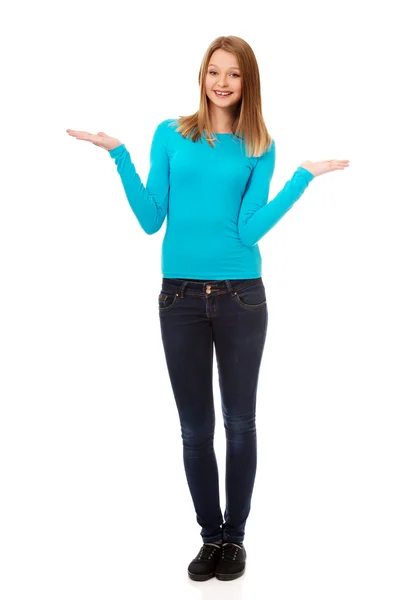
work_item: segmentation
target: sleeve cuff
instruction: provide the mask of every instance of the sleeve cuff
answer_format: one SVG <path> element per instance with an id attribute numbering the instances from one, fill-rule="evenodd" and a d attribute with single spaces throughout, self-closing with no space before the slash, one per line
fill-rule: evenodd
<path id="1" fill-rule="evenodd" d="M 126 149 L 125 145 L 123 143 L 113 149 L 108 151 L 111 157 L 113 158 L 122 154 Z"/>
<path id="2" fill-rule="evenodd" d="M 300 174 L 306 178 L 309 183 L 315 176 L 308 170 L 303 167 L 299 166 L 297 170 Z"/>

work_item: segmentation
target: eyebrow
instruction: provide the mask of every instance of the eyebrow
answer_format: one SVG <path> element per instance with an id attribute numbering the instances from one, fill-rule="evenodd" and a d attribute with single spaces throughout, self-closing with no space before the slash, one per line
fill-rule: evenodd
<path id="1" fill-rule="evenodd" d="M 233 69 L 240 70 L 238 67 L 234 66 L 228 68 Z M 218 68 L 217 65 L 211 64 L 207 65 L 210 67 L 213 66 Z"/>

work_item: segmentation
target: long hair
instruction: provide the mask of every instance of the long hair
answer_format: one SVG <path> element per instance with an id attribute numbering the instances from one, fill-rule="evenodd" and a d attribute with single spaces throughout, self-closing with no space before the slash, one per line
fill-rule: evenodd
<path id="1" fill-rule="evenodd" d="M 237 58 L 242 80 L 242 88 L 241 99 L 237 104 L 237 108 L 233 123 L 232 131 L 235 136 L 245 143 L 247 157 L 258 157 L 268 149 L 272 142 L 272 136 L 269 134 L 262 115 L 261 92 L 259 69 L 255 55 L 249 44 L 241 38 L 236 36 L 220 36 L 211 43 L 205 53 L 200 68 L 198 78 L 200 89 L 200 106 L 197 112 L 188 116 L 180 116 L 172 125 L 178 125 L 177 130 L 185 139 L 190 137 L 194 143 L 204 136 L 209 144 L 214 147 L 215 138 L 212 138 L 211 123 L 209 107 L 209 100 L 206 93 L 205 82 L 209 62 L 214 51 L 221 49 L 234 54 Z"/>

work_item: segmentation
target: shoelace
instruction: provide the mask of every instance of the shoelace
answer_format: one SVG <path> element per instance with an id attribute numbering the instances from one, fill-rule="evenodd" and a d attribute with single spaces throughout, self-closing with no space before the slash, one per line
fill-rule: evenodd
<path id="1" fill-rule="evenodd" d="M 205 543 L 201 549 L 197 558 L 200 559 L 211 559 L 213 555 L 215 552 L 216 548 L 220 549 L 221 548 L 221 544 Z"/>
<path id="2" fill-rule="evenodd" d="M 231 542 L 227 542 L 222 544 L 222 559 L 232 560 L 236 560 L 236 557 L 239 549 L 242 549 L 243 547 L 237 544 Z"/>

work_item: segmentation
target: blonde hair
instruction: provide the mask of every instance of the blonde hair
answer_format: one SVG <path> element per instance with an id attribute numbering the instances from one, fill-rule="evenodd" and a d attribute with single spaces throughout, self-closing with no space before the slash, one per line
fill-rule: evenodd
<path id="1" fill-rule="evenodd" d="M 172 125 L 178 124 L 177 130 L 185 138 L 191 137 L 193 142 L 198 141 L 203 135 L 203 131 L 207 132 L 205 138 L 213 148 L 215 140 L 212 136 L 209 103 L 205 88 L 205 81 L 209 62 L 212 55 L 216 50 L 221 49 L 234 54 L 237 59 L 242 79 L 242 92 L 232 127 L 233 134 L 245 143 L 247 157 L 258 157 L 271 147 L 272 137 L 268 132 L 262 114 L 261 93 L 259 69 L 255 55 L 249 44 L 241 38 L 236 36 L 220 36 L 211 43 L 205 53 L 200 68 L 198 78 L 200 89 L 200 106 L 197 112 L 188 116 L 180 116 Z"/>

